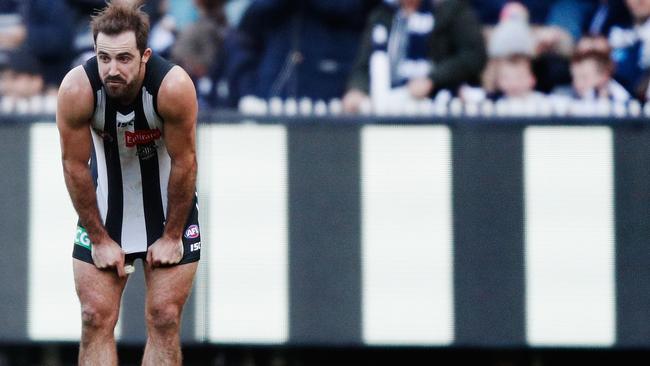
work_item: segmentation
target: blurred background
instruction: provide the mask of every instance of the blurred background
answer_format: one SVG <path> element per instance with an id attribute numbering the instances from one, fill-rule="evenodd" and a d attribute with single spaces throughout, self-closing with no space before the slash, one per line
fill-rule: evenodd
<path id="1" fill-rule="evenodd" d="M 147 0 L 144 8 L 151 18 L 150 48 L 185 68 L 195 82 L 200 106 L 198 138 L 200 216 L 203 254 L 193 293 L 184 311 L 182 337 L 186 365 L 280 366 L 460 364 L 510 366 L 641 363 L 650 356 L 650 136 L 650 0 L 213 0 Z M 0 289 L 0 365 L 75 365 L 80 331 L 79 307 L 72 279 L 71 256 L 76 220 L 63 180 L 55 119 L 57 87 L 67 71 L 94 55 L 88 17 L 105 5 L 104 0 L 0 0 L 0 245 L 2 249 Z M 140 262 L 126 289 L 116 334 L 122 365 L 138 365 L 145 336 L 142 268 Z"/>

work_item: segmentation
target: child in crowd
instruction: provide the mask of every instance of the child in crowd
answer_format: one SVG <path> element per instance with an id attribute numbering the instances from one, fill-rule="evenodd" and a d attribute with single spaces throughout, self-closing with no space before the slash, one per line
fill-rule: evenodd
<path id="1" fill-rule="evenodd" d="M 572 85 L 574 97 L 585 100 L 598 99 L 610 99 L 614 101 L 626 101 L 630 99 L 630 94 L 617 82 L 612 77 L 614 70 L 614 63 L 610 56 L 611 50 L 607 40 L 603 37 L 585 37 L 580 40 L 572 57 L 571 62 Z"/>
<path id="2" fill-rule="evenodd" d="M 516 54 L 497 60 L 496 68 L 496 80 L 497 92 L 495 97 L 508 99 L 513 101 L 525 103 L 530 102 L 543 97 L 542 93 L 535 91 L 536 79 L 532 71 L 531 60 L 530 56 L 523 54 Z"/>

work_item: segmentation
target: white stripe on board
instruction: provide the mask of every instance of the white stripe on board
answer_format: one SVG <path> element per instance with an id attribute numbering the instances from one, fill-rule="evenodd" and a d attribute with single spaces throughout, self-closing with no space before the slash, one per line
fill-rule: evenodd
<path id="1" fill-rule="evenodd" d="M 72 253 L 77 217 L 70 200 L 64 182 L 58 133 L 54 123 L 39 123 L 31 126 L 30 159 L 29 256 L 28 334 L 31 340 L 79 340 L 81 327 L 80 316 L 80 306 L 75 293 L 72 269 Z"/>
<path id="2" fill-rule="evenodd" d="M 404 127 L 364 127 L 362 134 L 362 212 L 363 314 L 363 340 L 369 344 L 400 344 L 445 345 L 452 343 L 454 334 L 453 295 L 452 225 L 450 135 L 446 126 Z"/>
<path id="3" fill-rule="evenodd" d="M 201 141 L 208 141 L 209 146 L 199 145 L 201 152 L 199 190 L 201 197 L 208 197 L 201 205 L 202 227 L 209 227 L 208 231 L 202 231 L 203 254 L 209 263 L 208 276 L 208 340 L 216 342 L 285 343 L 288 332 L 288 267 L 287 198 L 287 169 L 286 132 L 283 126 L 211 125 L 200 128 Z"/>
<path id="4" fill-rule="evenodd" d="M 527 336 L 529 344 L 536 346 L 611 346 L 615 340 L 615 291 L 612 133 L 608 127 L 529 127 L 525 133 L 526 276 Z"/>

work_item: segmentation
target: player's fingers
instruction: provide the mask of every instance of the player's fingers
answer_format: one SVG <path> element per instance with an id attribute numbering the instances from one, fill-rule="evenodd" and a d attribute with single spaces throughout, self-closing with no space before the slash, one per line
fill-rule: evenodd
<path id="1" fill-rule="evenodd" d="M 122 278 L 126 276 L 126 274 L 123 263 L 121 263 L 116 266 L 117 268 L 117 273 L 120 278 Z"/>
<path id="2" fill-rule="evenodd" d="M 94 247 L 91 250 L 91 257 L 96 268 L 101 269 L 105 269 L 106 267 L 105 263 L 97 257 Z"/>
<path id="3" fill-rule="evenodd" d="M 184 253 L 184 248 L 183 243 L 180 243 L 178 253 L 177 251 L 176 259 L 175 257 L 171 264 L 177 264 L 182 260 Z"/>
<path id="4" fill-rule="evenodd" d="M 124 267 L 124 256 L 122 256 L 121 260 L 119 260 L 116 264 L 117 273 L 120 278 L 122 278 L 126 276 L 126 273 Z"/>
<path id="5" fill-rule="evenodd" d="M 149 247 L 149 250 L 147 250 L 146 259 L 146 261 L 151 267 L 152 263 L 152 252 Z"/>
<path id="6" fill-rule="evenodd" d="M 151 253 L 151 266 L 154 267 L 158 267 L 161 265 L 161 261 L 159 257 L 159 256 L 154 253 Z"/>
<path id="7" fill-rule="evenodd" d="M 106 262 L 97 258 L 93 258 L 93 261 L 95 265 L 98 269 L 102 269 L 102 270 L 107 268 L 108 266 Z"/>

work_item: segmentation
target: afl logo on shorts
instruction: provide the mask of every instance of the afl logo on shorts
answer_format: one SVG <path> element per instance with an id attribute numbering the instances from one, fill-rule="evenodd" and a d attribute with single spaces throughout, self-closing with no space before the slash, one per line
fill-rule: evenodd
<path id="1" fill-rule="evenodd" d="M 199 227 L 196 225 L 190 225 L 186 230 L 184 236 L 188 239 L 193 239 L 199 237 Z"/>

